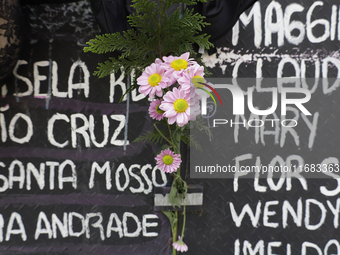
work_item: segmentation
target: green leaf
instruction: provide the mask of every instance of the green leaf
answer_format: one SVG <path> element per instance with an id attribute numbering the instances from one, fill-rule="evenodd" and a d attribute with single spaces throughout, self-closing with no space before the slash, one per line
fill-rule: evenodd
<path id="1" fill-rule="evenodd" d="M 210 126 L 209 128 L 206 124 L 205 118 L 204 120 L 203 117 L 199 116 L 200 117 L 197 117 L 196 121 L 190 121 L 191 128 L 195 128 L 196 129 L 206 133 L 206 135 L 209 135 L 207 136 L 213 137 L 212 130 L 211 132 Z"/>
<path id="2" fill-rule="evenodd" d="M 195 136 L 191 135 L 189 137 L 189 142 L 188 140 L 189 146 L 193 146 L 196 150 L 202 152 L 202 148 L 198 141 L 196 140 Z"/>
<path id="3" fill-rule="evenodd" d="M 188 187 L 187 183 L 183 180 L 181 178 L 182 184 L 182 186 L 180 192 L 180 196 L 183 198 L 181 199 L 185 199 L 188 189 Z"/>
<path id="4" fill-rule="evenodd" d="M 185 199 L 185 197 L 187 193 L 188 188 L 187 184 L 181 177 L 177 176 L 173 181 L 169 195 L 169 201 L 172 205 L 173 207 L 178 206 L 176 207 L 181 207 L 181 200 Z"/>
<path id="5" fill-rule="evenodd" d="M 175 215 L 175 212 L 171 211 L 162 211 L 168 218 L 169 219 L 172 231 L 173 232 L 174 232 L 174 228 L 176 223 L 178 220 Z"/>
<path id="6" fill-rule="evenodd" d="M 164 140 L 162 136 L 155 130 L 151 131 L 147 131 L 145 132 L 134 140 L 133 142 L 142 142 L 144 143 L 149 142 L 159 144 L 163 143 Z M 163 132 L 165 131 L 160 131 Z"/>
<path id="7" fill-rule="evenodd" d="M 179 193 L 177 187 L 177 183 L 178 177 L 174 179 L 172 183 L 171 189 L 169 195 L 169 201 L 172 205 L 174 207 L 176 206 L 181 207 L 180 204 L 179 198 L 180 199 Z"/>

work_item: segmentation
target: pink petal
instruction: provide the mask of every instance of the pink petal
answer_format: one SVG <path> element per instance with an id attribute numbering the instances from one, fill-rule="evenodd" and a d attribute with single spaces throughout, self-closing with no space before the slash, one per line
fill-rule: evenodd
<path id="1" fill-rule="evenodd" d="M 155 63 L 160 65 L 164 63 L 163 62 L 161 59 L 157 58 L 155 61 Z"/>
<path id="2" fill-rule="evenodd" d="M 183 113 L 179 113 L 181 114 L 178 114 L 177 121 L 179 123 L 184 123 L 184 120 Z"/>
<path id="3" fill-rule="evenodd" d="M 176 117 L 177 113 L 174 109 L 170 109 L 172 110 L 169 110 L 165 112 L 165 116 L 169 118 L 170 117 Z"/>
<path id="4" fill-rule="evenodd" d="M 158 97 L 162 97 L 163 93 L 164 92 L 160 89 L 156 89 L 156 94 Z"/>
<path id="5" fill-rule="evenodd" d="M 182 59 L 188 60 L 190 55 L 190 54 L 191 53 L 187 52 L 183 54 L 179 57 Z"/>
<path id="6" fill-rule="evenodd" d="M 148 95 L 150 90 L 151 89 L 145 86 L 140 86 L 139 88 L 139 92 L 145 95 Z"/>
<path id="7" fill-rule="evenodd" d="M 176 121 L 176 117 L 170 117 L 169 119 L 168 117 L 168 122 L 170 125 L 174 123 Z"/>

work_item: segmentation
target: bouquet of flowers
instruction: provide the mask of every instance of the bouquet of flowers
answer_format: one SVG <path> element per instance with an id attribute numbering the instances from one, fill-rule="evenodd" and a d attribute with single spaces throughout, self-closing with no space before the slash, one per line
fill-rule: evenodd
<path id="1" fill-rule="evenodd" d="M 122 71 L 127 75 L 134 73 L 134 78 L 127 93 L 135 88 L 151 100 L 149 111 L 151 118 L 155 119 L 154 130 L 145 133 L 134 141 L 139 142 L 153 142 L 162 144 L 161 151 L 155 158 L 158 168 L 165 172 L 174 175 L 169 196 L 169 202 L 174 206 L 183 207 L 183 226 L 181 235 L 177 237 L 177 228 L 179 215 L 178 211 L 168 211 L 164 212 L 169 219 L 171 224 L 173 241 L 173 255 L 178 251 L 184 252 L 188 250 L 187 244 L 183 243 L 186 217 L 185 206 L 185 199 L 187 191 L 187 183 L 181 178 L 180 167 L 182 161 L 180 149 L 180 143 L 193 144 L 198 147 L 190 135 L 188 122 L 195 120 L 200 113 L 200 101 L 202 93 L 207 93 L 214 99 L 210 91 L 216 92 L 212 86 L 206 83 L 204 79 L 205 71 L 204 65 L 194 60 L 195 55 L 193 48 L 194 43 L 199 47 L 208 49 L 212 45 L 208 40 L 209 36 L 200 32 L 204 26 L 209 25 L 204 21 L 204 17 L 190 9 L 183 7 L 207 1 L 205 0 L 161 0 L 157 2 L 148 0 L 132 0 L 136 13 L 128 16 L 128 22 L 132 29 L 119 33 L 100 35 L 90 41 L 84 49 L 85 52 L 104 53 L 115 52 L 118 57 L 111 57 L 103 63 L 99 63 L 98 69 L 95 73 L 98 77 L 103 77 L 112 73 Z M 169 15 L 169 8 L 176 5 L 182 6 Z M 208 133 L 210 131 L 197 122 L 198 126 Z"/>
<path id="2" fill-rule="evenodd" d="M 158 168 L 167 173 L 173 173 L 174 179 L 169 198 L 172 204 L 180 206 L 180 199 L 184 202 L 187 189 L 187 183 L 181 179 L 180 168 L 181 161 L 180 148 L 181 134 L 183 135 L 185 127 L 189 122 L 195 120 L 200 113 L 200 96 L 197 92 L 198 89 L 203 89 L 204 79 L 204 67 L 200 65 L 190 57 L 189 51 L 178 57 L 174 56 L 163 57 L 162 60 L 158 58 L 150 66 L 146 67 L 141 76 L 136 79 L 139 86 L 139 92 L 144 94 L 152 99 L 149 109 L 150 116 L 157 121 L 154 125 L 157 131 L 162 138 L 167 141 L 168 147 L 160 152 L 155 158 Z M 187 251 L 188 248 L 183 241 L 185 225 L 185 220 L 183 222 L 182 234 L 178 239 L 178 241 L 174 240 L 173 246 L 177 251 Z M 157 127 L 157 124 L 163 124 L 166 128 L 162 130 Z M 185 218 L 185 202 L 184 204 L 183 217 Z M 175 239 L 177 233 L 173 233 L 173 238 Z"/>

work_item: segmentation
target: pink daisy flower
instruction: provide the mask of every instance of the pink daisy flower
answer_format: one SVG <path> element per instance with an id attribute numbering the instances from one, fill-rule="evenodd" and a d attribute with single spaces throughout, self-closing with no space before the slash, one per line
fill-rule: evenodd
<path id="1" fill-rule="evenodd" d="M 180 84 L 182 89 L 188 90 L 192 87 L 193 88 L 199 87 L 203 87 L 203 85 L 199 82 L 205 83 L 204 76 L 204 67 L 197 64 L 191 65 L 193 66 L 188 67 L 186 71 L 182 73 L 182 77 L 181 77 L 177 80 L 179 84 Z"/>
<path id="2" fill-rule="evenodd" d="M 169 77 L 169 75 L 167 75 L 165 71 L 166 71 L 162 64 L 158 61 L 156 59 L 156 63 L 152 63 L 151 65 L 147 67 L 141 76 L 137 78 L 137 84 L 140 85 L 139 90 L 140 93 L 142 93 L 147 96 L 149 94 L 150 98 L 154 98 L 155 94 L 159 97 L 163 97 L 163 93 L 162 88 L 166 88 L 171 85 L 170 83 L 171 81 Z"/>
<path id="3" fill-rule="evenodd" d="M 152 118 L 158 120 L 158 121 L 163 119 L 164 117 L 164 111 L 159 108 L 160 105 L 162 101 L 162 99 L 156 99 L 151 102 L 149 109 L 149 113 L 151 117 Z"/>
<path id="4" fill-rule="evenodd" d="M 182 252 L 187 252 L 188 250 L 188 246 L 182 241 L 180 236 L 179 235 L 179 240 L 172 244 L 175 250 Z"/>
<path id="5" fill-rule="evenodd" d="M 173 90 L 166 93 L 163 98 L 163 101 L 160 106 L 161 110 L 165 111 L 164 116 L 168 118 L 168 123 L 171 124 L 176 123 L 181 127 L 188 123 L 190 119 L 190 112 L 192 109 L 195 113 L 198 106 L 194 100 L 190 102 L 190 92 L 182 89 L 177 89 L 176 86 Z"/>
<path id="6" fill-rule="evenodd" d="M 188 52 L 183 54 L 179 57 L 170 56 L 168 57 L 163 57 L 164 65 L 167 69 L 167 74 L 172 75 L 172 79 L 173 83 L 172 84 L 176 82 L 177 79 L 181 77 L 183 72 L 190 66 L 196 64 L 197 64 L 191 57 L 189 60 L 190 53 Z"/>
<path id="7" fill-rule="evenodd" d="M 155 63 L 158 64 L 163 64 L 163 61 L 161 59 L 157 58 L 156 57 Z"/>
<path id="8" fill-rule="evenodd" d="M 182 161 L 179 154 L 175 154 L 174 152 L 169 149 L 164 149 L 166 150 L 161 151 L 161 153 L 155 157 L 155 159 L 157 162 L 157 167 L 161 170 L 166 173 L 169 173 L 176 172 L 180 165 Z"/>
<path id="9" fill-rule="evenodd" d="M 201 112 L 200 105 L 201 96 L 197 94 L 196 93 L 197 90 L 194 90 L 192 87 L 190 94 L 190 100 L 191 104 L 190 105 L 190 121 L 195 121 L 197 116 L 200 115 Z"/>

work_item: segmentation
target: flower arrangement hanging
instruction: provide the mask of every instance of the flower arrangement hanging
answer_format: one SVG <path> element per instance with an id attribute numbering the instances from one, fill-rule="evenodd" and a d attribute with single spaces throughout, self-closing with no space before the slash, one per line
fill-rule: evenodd
<path id="1" fill-rule="evenodd" d="M 204 68 L 191 58 L 189 52 L 187 52 L 178 57 L 174 56 L 163 57 L 162 60 L 158 58 L 150 66 L 146 67 L 144 72 L 136 79 L 139 86 L 139 92 L 147 96 L 152 100 L 149 109 L 150 116 L 157 121 L 153 124 L 159 136 L 167 142 L 166 149 L 163 149 L 155 158 L 158 168 L 164 172 L 173 174 L 173 181 L 169 196 L 169 200 L 173 206 L 181 206 L 183 203 L 183 223 L 181 235 L 176 242 L 177 230 L 178 212 L 164 212 L 170 220 L 173 231 L 173 248 L 178 251 L 187 251 L 189 247 L 183 242 L 184 235 L 186 214 L 185 209 L 185 198 L 188 187 L 186 182 L 182 179 L 180 171 L 181 160 L 180 143 L 182 141 L 189 143 L 190 139 L 188 125 L 189 121 L 195 121 L 200 112 L 200 101 L 201 95 L 197 92 L 201 89 L 210 94 L 214 98 L 209 91 L 201 88 L 205 86 L 212 87 L 204 81 Z M 144 141 L 154 136 L 150 135 L 140 137 L 137 141 Z M 163 128 L 158 127 L 160 124 Z"/>
<path id="2" fill-rule="evenodd" d="M 178 251 L 183 252 L 188 251 L 188 246 L 183 242 L 186 219 L 185 200 L 188 186 L 181 176 L 181 158 L 180 143 L 193 144 L 199 148 L 190 135 L 189 128 L 189 121 L 209 134 L 209 129 L 203 126 L 201 122 L 195 121 L 200 112 L 200 103 L 201 91 L 208 94 L 216 101 L 210 91 L 216 92 L 211 85 L 205 83 L 204 77 L 206 72 L 205 67 L 199 58 L 195 59 L 194 44 L 204 48 L 208 48 L 213 45 L 208 41 L 209 36 L 199 33 L 204 26 L 208 25 L 200 14 L 194 13 L 187 8 L 178 8 L 173 13 L 169 13 L 169 7 L 175 4 L 180 6 L 197 4 L 197 2 L 206 2 L 206 0 L 161 0 L 157 2 L 148 0 L 134 0 L 132 7 L 136 9 L 136 13 L 128 16 L 128 21 L 132 29 L 119 33 L 100 35 L 88 42 L 88 46 L 84 48 L 85 52 L 103 53 L 114 52 L 117 56 L 111 57 L 105 62 L 99 64 L 98 69 L 95 73 L 98 77 L 103 77 L 112 73 L 122 71 L 126 75 L 133 74 L 132 83 L 127 92 L 136 89 L 151 100 L 149 111 L 151 118 L 155 120 L 154 125 L 155 130 L 146 132 L 134 141 L 139 142 L 152 142 L 161 144 L 161 152 L 154 158 L 159 169 L 173 176 L 169 197 L 169 201 L 173 206 L 182 207 L 183 222 L 181 235 L 177 236 L 178 221 L 180 214 L 176 211 L 167 211 L 163 213 L 170 219 L 173 241 L 173 255 Z"/>

